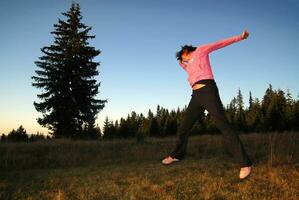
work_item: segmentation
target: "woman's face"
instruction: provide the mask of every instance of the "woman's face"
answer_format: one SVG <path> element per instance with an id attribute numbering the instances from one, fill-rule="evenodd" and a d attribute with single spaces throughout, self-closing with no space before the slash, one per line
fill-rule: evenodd
<path id="1" fill-rule="evenodd" d="M 186 51 L 184 51 L 181 56 L 182 57 L 182 61 L 188 62 L 190 59 L 190 54 Z"/>

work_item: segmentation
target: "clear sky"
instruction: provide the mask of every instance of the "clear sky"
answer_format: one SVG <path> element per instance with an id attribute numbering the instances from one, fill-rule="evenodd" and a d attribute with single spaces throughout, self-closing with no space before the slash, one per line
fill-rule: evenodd
<path id="1" fill-rule="evenodd" d="M 261 99 L 270 82 L 274 89 L 290 89 L 293 97 L 297 98 L 299 91 L 299 67 L 298 54 L 299 44 L 298 40 L 299 32 L 299 0 L 254 0 L 250 1 L 228 0 L 117 0 L 76 0 L 80 4 L 84 23 L 94 28 L 90 33 L 96 35 L 95 39 L 91 40 L 91 44 L 103 52 L 95 60 L 101 62 L 99 69 L 100 74 L 97 78 L 101 83 L 99 99 L 108 99 L 106 106 L 99 114 L 97 122 L 100 126 L 106 116 L 114 120 L 124 117 L 132 111 L 147 113 L 148 109 L 155 110 L 158 104 L 166 108 L 171 109 L 185 106 L 190 101 L 191 89 L 186 81 L 187 75 L 178 65 L 175 58 L 175 52 L 184 44 L 200 45 L 239 34 L 246 28 L 250 33 L 250 38 L 214 52 L 210 54 L 211 64 L 224 106 L 227 105 L 240 87 L 247 102 L 249 90 L 254 96 Z M 31 77 L 37 68 L 34 63 L 41 54 L 40 48 L 50 45 L 53 41 L 53 37 L 50 33 L 58 18 L 65 19 L 61 14 L 70 8 L 72 1 L 68 0 L 28 0 L 24 1 L 12 0 L 0 0 L 0 133 L 6 133 L 22 124 L 28 132 L 33 133 L 37 131 L 48 132 L 37 124 L 36 118 L 42 115 L 34 110 L 33 101 L 38 101 L 36 95 L 41 91 L 31 86 Z"/>

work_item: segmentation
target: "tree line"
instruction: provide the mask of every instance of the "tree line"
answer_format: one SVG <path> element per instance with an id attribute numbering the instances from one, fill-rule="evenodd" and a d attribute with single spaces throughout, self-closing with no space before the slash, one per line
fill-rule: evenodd
<path id="1" fill-rule="evenodd" d="M 42 140 L 51 139 L 51 137 L 49 136 L 43 135 L 42 133 L 38 132 L 35 134 L 27 134 L 27 132 L 23 126 L 21 124 L 16 130 L 14 129 L 7 134 L 2 134 L 0 138 L 1 140 L 1 142 L 30 142 Z"/>
<path id="2" fill-rule="evenodd" d="M 253 98 L 251 92 L 249 94 L 249 99 L 248 106 L 245 107 L 242 93 L 240 89 L 239 89 L 237 94 L 225 108 L 224 106 L 225 113 L 231 125 L 237 130 L 244 133 L 257 132 L 290 131 L 294 131 L 299 130 L 299 100 L 293 99 L 289 91 L 285 92 L 280 89 L 274 90 L 270 84 L 261 100 L 257 98 Z M 138 114 L 134 111 L 125 118 L 121 118 L 120 120 L 113 121 L 106 117 L 103 128 L 103 139 L 124 138 L 135 137 L 138 139 L 142 139 L 147 136 L 160 137 L 175 135 L 179 127 L 187 107 L 169 110 L 158 105 L 155 112 L 154 114 L 150 109 L 145 117 L 142 113 Z M 195 123 L 190 132 L 191 135 L 202 134 L 216 134 L 220 132 L 215 125 L 210 115 L 203 110 L 202 114 Z"/>
<path id="3" fill-rule="evenodd" d="M 0 134 L 0 141 L 3 142 L 32 142 L 44 140 L 51 140 L 55 138 L 57 138 L 56 137 L 50 134 L 46 135 L 38 131 L 35 133 L 28 133 L 25 128 L 21 125 L 16 129 L 12 129 L 9 133 L 5 134 L 4 133 Z M 87 139 L 91 140 L 90 139 L 94 140 L 101 139 L 101 131 L 99 127 L 97 125 L 95 129 L 96 130 L 94 136 L 92 137 L 87 137 L 83 135 L 82 137 L 77 137 L 72 139 L 78 139 L 82 140 Z"/>
<path id="4" fill-rule="evenodd" d="M 253 98 L 250 91 L 248 105 L 245 107 L 244 99 L 241 90 L 239 89 L 236 96 L 232 98 L 229 104 L 224 107 L 225 113 L 231 125 L 240 132 L 245 133 L 255 132 L 262 133 L 277 131 L 299 131 L 299 99 L 293 99 L 289 91 L 285 92 L 280 89 L 274 90 L 270 84 L 261 100 L 257 98 Z M 154 113 L 150 108 L 146 115 L 133 111 L 124 118 L 113 121 L 106 117 L 102 130 L 96 125 L 94 137 L 82 137 L 77 139 L 84 139 L 107 140 L 119 138 L 125 139 L 128 138 L 135 138 L 140 142 L 146 137 L 163 137 L 176 135 L 179 126 L 186 110 L 186 107 L 169 110 L 158 105 Z M 218 134 L 219 132 L 210 115 L 203 110 L 202 114 L 195 123 L 190 132 L 191 135 L 204 134 Z M 2 134 L 1 141 L 35 141 L 40 140 L 51 139 L 54 137 L 46 136 L 40 133 L 32 134 L 28 134 L 21 125 L 17 130 L 13 130 L 7 134 Z"/>

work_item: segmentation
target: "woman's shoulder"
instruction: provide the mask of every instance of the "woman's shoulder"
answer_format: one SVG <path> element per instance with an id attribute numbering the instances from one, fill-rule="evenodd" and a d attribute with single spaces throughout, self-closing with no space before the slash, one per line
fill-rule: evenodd
<path id="1" fill-rule="evenodd" d="M 207 51 L 206 51 L 208 47 L 208 45 L 207 44 L 204 44 L 197 46 L 196 50 L 193 52 L 195 56 L 204 55 L 205 55 Z"/>

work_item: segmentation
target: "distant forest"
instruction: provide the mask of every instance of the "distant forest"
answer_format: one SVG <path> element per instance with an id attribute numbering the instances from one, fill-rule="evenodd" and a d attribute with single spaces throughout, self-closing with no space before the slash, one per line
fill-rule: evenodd
<path id="1" fill-rule="evenodd" d="M 229 104 L 224 108 L 227 117 L 232 126 L 241 133 L 259 132 L 261 133 L 277 131 L 281 132 L 286 131 L 299 131 L 299 99 L 293 99 L 289 91 L 285 92 L 281 89 L 273 90 L 272 85 L 269 85 L 262 99 L 254 98 L 254 100 L 250 91 L 249 96 L 249 100 L 248 107 L 245 107 L 242 93 L 240 89 L 238 91 L 237 96 L 233 98 Z M 165 136 L 176 135 L 179 126 L 186 108 L 173 110 L 170 111 L 158 105 L 154 114 L 150 109 L 145 117 L 143 114 L 138 114 L 134 111 L 125 118 L 121 118 L 120 121 L 116 120 L 115 122 L 111 121 L 107 117 L 104 123 L 103 130 L 103 139 L 136 137 L 141 139 L 146 136 L 150 136 L 161 137 Z M 218 134 L 219 130 L 215 126 L 211 117 L 208 113 L 203 112 L 192 128 L 190 133 L 191 135 L 204 134 Z"/>
<path id="2" fill-rule="evenodd" d="M 240 132 L 245 133 L 256 132 L 263 133 L 276 131 L 280 132 L 287 131 L 299 131 L 299 99 L 293 99 L 289 91 L 285 92 L 279 89 L 274 90 L 270 84 L 261 100 L 257 98 L 253 99 L 251 91 L 249 95 L 249 102 L 247 107 L 245 107 L 242 93 L 239 88 L 236 98 L 235 96 L 228 105 L 224 107 L 227 117 L 232 126 Z M 102 130 L 98 127 L 96 128 L 98 137 L 88 138 L 77 138 L 80 139 L 102 139 L 107 140 L 117 138 L 137 138 L 137 140 L 142 140 L 146 137 L 162 137 L 176 135 L 179 126 L 185 111 L 187 107 L 179 108 L 170 111 L 158 105 L 155 112 L 149 110 L 146 117 L 133 111 L 125 118 L 119 120 L 113 121 L 106 117 Z M 203 112 L 192 128 L 190 133 L 191 135 L 204 134 L 218 134 L 219 132 L 215 126 L 212 119 L 208 113 Z M 8 135 L 2 134 L 1 141 L 34 141 L 44 139 L 52 139 L 39 133 L 35 134 L 27 134 L 24 128 L 21 126 L 16 130 L 12 130 Z"/>

